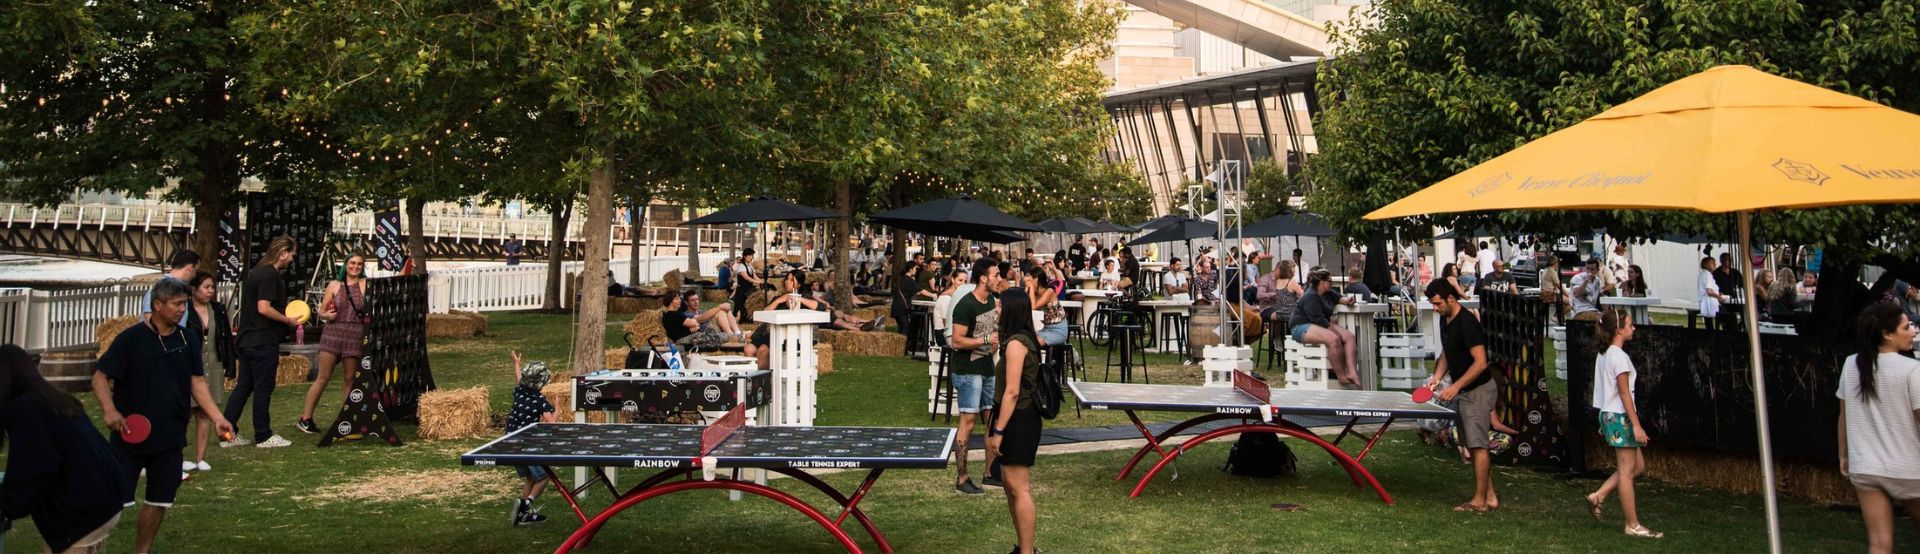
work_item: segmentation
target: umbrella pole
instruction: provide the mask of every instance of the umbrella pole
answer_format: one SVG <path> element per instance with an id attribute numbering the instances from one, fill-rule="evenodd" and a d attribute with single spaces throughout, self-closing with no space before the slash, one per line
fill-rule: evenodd
<path id="1" fill-rule="evenodd" d="M 1763 374 L 1757 316 L 1757 295 L 1755 290 L 1752 264 L 1749 258 L 1751 250 L 1751 230 L 1750 211 L 1741 211 L 1738 215 L 1738 226 L 1740 251 L 1736 261 L 1741 264 L 1743 284 L 1747 297 L 1743 305 L 1747 331 L 1753 385 L 1764 490 L 1770 552 L 1777 554 L 1781 553 L 1781 545 L 1774 465 L 1772 460 L 1765 380 Z"/>

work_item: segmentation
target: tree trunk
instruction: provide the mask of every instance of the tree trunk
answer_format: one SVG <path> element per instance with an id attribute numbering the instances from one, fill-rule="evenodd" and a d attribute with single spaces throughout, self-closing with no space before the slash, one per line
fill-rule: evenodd
<path id="1" fill-rule="evenodd" d="M 612 198 L 615 171 L 610 162 L 603 162 L 591 173 L 588 192 L 587 220 L 584 227 L 585 257 L 580 283 L 580 298 L 574 342 L 573 367 L 577 374 L 604 369 L 605 322 L 607 310 L 609 244 L 608 239 L 614 206 Z"/>
<path id="2" fill-rule="evenodd" d="M 851 272 L 847 270 L 849 258 L 847 248 L 851 231 L 852 193 L 851 181 L 842 180 L 836 184 L 836 207 L 841 217 L 832 220 L 830 233 L 826 241 L 816 241 L 816 252 L 831 243 L 832 258 L 826 261 L 835 272 L 835 279 L 831 285 L 834 299 L 838 301 L 837 309 L 850 313 L 855 307 L 852 297 L 852 285 Z"/>
<path id="3" fill-rule="evenodd" d="M 419 198 L 407 198 L 404 209 L 407 227 L 407 247 L 408 253 L 417 271 L 425 272 L 428 258 L 424 233 L 424 200 Z"/>
<path id="4" fill-rule="evenodd" d="M 563 266 L 566 252 L 566 235 L 574 199 L 569 195 L 562 200 L 549 204 L 551 228 L 548 249 L 547 274 L 545 289 L 545 296 L 542 309 L 549 312 L 561 311 L 563 307 L 561 300 L 565 290 Z"/>
<path id="5" fill-rule="evenodd" d="M 218 255 L 220 226 L 226 207 L 228 193 L 238 188 L 238 177 L 229 180 L 225 175 L 207 173 L 202 176 L 193 201 L 195 220 L 187 246 L 197 253 L 201 260 L 201 269 L 217 276 L 220 262 Z"/>
<path id="6" fill-rule="evenodd" d="M 701 251 L 700 232 L 700 226 L 689 227 L 691 234 L 688 240 L 687 269 L 686 274 L 691 278 L 699 278 L 702 274 L 703 265 L 700 256 Z M 682 222 L 688 221 L 695 217 L 695 211 L 693 207 L 689 206 L 685 208 Z"/>

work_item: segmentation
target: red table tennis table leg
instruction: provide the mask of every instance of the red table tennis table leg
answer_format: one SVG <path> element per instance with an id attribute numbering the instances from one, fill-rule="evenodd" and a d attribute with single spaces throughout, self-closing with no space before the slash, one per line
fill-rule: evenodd
<path id="1" fill-rule="evenodd" d="M 631 491 L 605 510 L 588 520 L 578 529 L 556 550 L 556 554 L 564 554 L 584 545 L 608 521 L 621 512 L 649 499 L 686 491 L 716 489 L 744 492 L 768 498 L 781 503 L 801 513 L 829 532 L 849 553 L 858 554 L 863 552 L 854 540 L 817 509 L 796 497 L 782 491 L 747 481 L 722 480 L 709 481 L 701 480 L 687 480 L 653 486 L 645 489 Z"/>
<path id="2" fill-rule="evenodd" d="M 1176 424 L 1158 435 L 1153 434 L 1137 416 L 1136 412 L 1128 410 L 1126 414 L 1148 443 L 1137 450 L 1116 476 L 1116 480 L 1125 480 L 1148 452 L 1158 451 L 1164 459 L 1168 452 L 1163 447 L 1163 443 L 1184 430 L 1209 422 L 1225 420 L 1246 419 L 1245 415 L 1221 414 L 1209 414 L 1189 419 Z"/>
<path id="3" fill-rule="evenodd" d="M 1189 450 L 1219 437 L 1249 432 L 1269 432 L 1289 436 L 1310 442 L 1320 447 L 1336 459 L 1357 483 L 1363 480 L 1374 489 L 1384 503 L 1391 505 L 1395 502 L 1370 472 L 1354 458 L 1339 448 L 1298 425 L 1282 420 L 1271 423 L 1250 423 L 1228 426 L 1201 434 L 1184 442 L 1169 452 L 1145 473 L 1129 496 L 1138 497 L 1155 476 L 1170 463 Z"/>
<path id="4" fill-rule="evenodd" d="M 857 520 L 866 530 L 883 552 L 890 554 L 894 551 L 878 528 L 858 506 L 859 502 L 865 497 L 882 473 L 884 469 L 877 468 L 869 471 L 868 475 L 851 497 L 847 496 L 815 476 L 802 470 L 789 468 L 777 468 L 770 471 L 791 477 L 818 490 L 840 505 L 844 509 L 833 521 L 836 526 L 841 525 L 849 515 Z"/>

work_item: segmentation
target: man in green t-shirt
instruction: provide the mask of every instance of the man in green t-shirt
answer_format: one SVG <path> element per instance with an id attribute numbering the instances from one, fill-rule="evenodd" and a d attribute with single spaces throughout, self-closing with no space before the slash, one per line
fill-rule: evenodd
<path id="1" fill-rule="evenodd" d="M 994 330 L 977 324 L 981 317 L 997 310 L 997 301 L 993 293 L 998 287 L 1001 276 L 998 265 L 985 260 L 975 263 L 971 274 L 975 287 L 971 292 L 956 299 L 951 322 L 950 345 L 954 350 L 948 361 L 959 416 L 956 452 L 958 456 L 956 490 L 964 494 L 984 494 L 984 490 L 978 487 L 968 476 L 967 448 L 977 415 L 992 411 L 995 386 L 991 354 L 994 343 Z M 985 462 L 989 468 L 992 464 L 992 453 L 988 452 Z"/>

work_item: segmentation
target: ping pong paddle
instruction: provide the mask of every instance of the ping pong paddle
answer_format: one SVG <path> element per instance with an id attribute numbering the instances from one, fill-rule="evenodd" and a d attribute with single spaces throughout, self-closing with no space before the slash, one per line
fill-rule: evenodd
<path id="1" fill-rule="evenodd" d="M 1415 389 L 1411 394 L 1413 403 L 1428 403 L 1434 398 L 1435 394 L 1430 387 L 1422 386 Z"/>
<path id="2" fill-rule="evenodd" d="M 151 422 L 143 415 L 135 414 L 127 416 L 124 420 L 124 430 L 121 436 L 126 443 L 137 444 L 144 442 L 149 437 L 151 430 Z"/>

